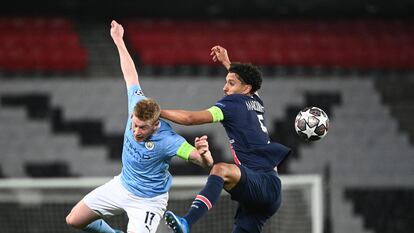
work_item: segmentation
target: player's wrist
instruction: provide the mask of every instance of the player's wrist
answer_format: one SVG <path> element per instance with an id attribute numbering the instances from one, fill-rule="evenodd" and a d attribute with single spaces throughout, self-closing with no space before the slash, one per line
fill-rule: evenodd
<path id="1" fill-rule="evenodd" d="M 226 61 L 222 62 L 223 65 L 228 71 L 231 65 L 230 61 Z"/>

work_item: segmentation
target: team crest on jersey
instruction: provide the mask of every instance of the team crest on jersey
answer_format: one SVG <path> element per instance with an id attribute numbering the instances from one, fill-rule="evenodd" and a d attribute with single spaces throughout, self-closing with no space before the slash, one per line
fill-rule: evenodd
<path id="1" fill-rule="evenodd" d="M 133 94 L 139 96 L 144 96 L 144 94 L 142 90 L 135 90 Z"/>
<path id="2" fill-rule="evenodd" d="M 146 149 L 151 150 L 153 150 L 155 145 L 153 142 L 149 141 L 144 143 L 146 144 L 145 145 Z"/>

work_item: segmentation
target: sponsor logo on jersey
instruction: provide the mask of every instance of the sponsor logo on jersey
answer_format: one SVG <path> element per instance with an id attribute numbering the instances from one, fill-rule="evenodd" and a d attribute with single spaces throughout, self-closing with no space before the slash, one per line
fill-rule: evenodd
<path id="1" fill-rule="evenodd" d="M 144 143 L 146 144 L 145 145 L 146 149 L 151 150 L 153 150 L 155 145 L 153 142 L 149 141 Z"/>

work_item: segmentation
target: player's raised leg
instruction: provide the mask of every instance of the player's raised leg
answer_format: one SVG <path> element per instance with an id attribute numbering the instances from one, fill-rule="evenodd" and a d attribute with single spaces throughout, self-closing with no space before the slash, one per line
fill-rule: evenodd
<path id="1" fill-rule="evenodd" d="M 113 229 L 103 220 L 99 218 L 101 217 L 93 211 L 85 204 L 83 199 L 76 204 L 66 218 L 66 223 L 72 227 L 78 229 L 82 230 L 86 232 L 95 233 L 122 233 L 122 231 Z"/>
<path id="2" fill-rule="evenodd" d="M 237 165 L 223 163 L 219 163 L 214 165 L 211 171 L 205 186 L 196 197 L 191 206 L 187 214 L 183 217 L 177 216 L 172 211 L 167 211 L 164 216 L 168 226 L 176 233 L 187 233 L 193 224 L 194 224 L 212 208 L 219 198 L 222 190 L 224 187 L 227 191 L 231 189 L 239 182 L 241 174 L 240 170 Z"/>

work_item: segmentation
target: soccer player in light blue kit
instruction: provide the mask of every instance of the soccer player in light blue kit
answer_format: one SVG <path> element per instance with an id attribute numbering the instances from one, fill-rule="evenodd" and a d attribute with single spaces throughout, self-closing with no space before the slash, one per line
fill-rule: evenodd
<path id="1" fill-rule="evenodd" d="M 213 161 L 208 147 L 207 136 L 203 136 L 195 139 L 195 148 L 182 137 L 174 132 L 168 123 L 160 119 L 160 107 L 154 100 L 145 98 L 140 86 L 137 72 L 123 40 L 124 28 L 116 22 L 112 20 L 110 33 L 119 53 L 121 66 L 128 92 L 128 112 L 129 116 L 125 130 L 122 154 L 122 169 L 121 173 L 105 184 L 97 188 L 88 194 L 74 206 L 66 219 L 68 225 L 86 232 L 103 233 L 117 233 L 122 231 L 113 229 L 102 219 L 126 212 L 129 218 L 128 227 L 128 233 L 155 233 L 161 219 L 167 207 L 168 195 L 172 179 L 171 175 L 168 171 L 170 161 L 172 157 L 176 156 L 203 167 L 212 167 Z"/>

